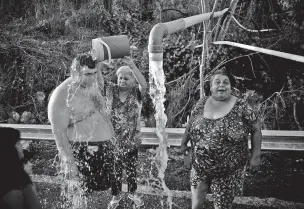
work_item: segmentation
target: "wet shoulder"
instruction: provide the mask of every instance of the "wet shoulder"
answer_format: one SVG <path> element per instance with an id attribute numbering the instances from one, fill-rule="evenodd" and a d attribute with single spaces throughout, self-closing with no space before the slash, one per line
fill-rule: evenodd
<path id="1" fill-rule="evenodd" d="M 72 80 L 71 78 L 67 78 L 67 79 L 60 84 L 60 85 L 55 88 L 50 97 L 49 101 L 49 105 L 56 104 L 64 103 L 65 105 L 66 97 L 67 99 L 69 89 L 72 82 Z"/>

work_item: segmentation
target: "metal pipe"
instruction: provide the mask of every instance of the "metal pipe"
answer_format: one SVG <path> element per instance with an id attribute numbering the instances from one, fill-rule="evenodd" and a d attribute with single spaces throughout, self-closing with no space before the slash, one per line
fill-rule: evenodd
<path id="1" fill-rule="evenodd" d="M 199 23 L 203 21 L 210 20 L 210 18 L 220 17 L 228 11 L 228 8 L 224 9 L 224 10 L 216 12 L 212 14 L 212 12 L 206 13 L 185 18 L 180 18 L 180 19 L 164 23 L 159 23 L 154 26 L 150 32 L 149 38 L 148 51 L 151 54 L 150 57 L 153 61 L 161 61 L 163 57 L 158 54 L 163 52 L 163 48 L 162 41 L 165 36 L 175 33 L 192 26 Z"/>

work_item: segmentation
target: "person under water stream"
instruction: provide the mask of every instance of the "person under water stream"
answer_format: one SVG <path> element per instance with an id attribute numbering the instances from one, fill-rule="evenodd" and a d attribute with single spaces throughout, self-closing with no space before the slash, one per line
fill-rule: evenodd
<path id="1" fill-rule="evenodd" d="M 114 138 L 114 129 L 105 108 L 105 100 L 101 93 L 99 82 L 101 75 L 101 65 L 92 58 L 90 53 L 78 55 L 73 61 L 71 67 L 71 76 L 61 83 L 53 92 L 50 98 L 48 106 L 48 116 L 55 139 L 60 159 L 64 166 L 62 169 L 65 175 L 65 180 L 75 180 L 80 181 L 87 194 L 93 191 L 103 191 L 110 188 L 113 177 L 114 161 L 113 162 L 114 148 L 113 144 Z"/>

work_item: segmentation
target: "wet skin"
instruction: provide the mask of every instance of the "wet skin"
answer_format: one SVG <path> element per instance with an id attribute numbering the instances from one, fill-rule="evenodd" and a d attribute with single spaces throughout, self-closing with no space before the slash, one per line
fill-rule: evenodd
<path id="1" fill-rule="evenodd" d="M 99 87 L 97 78 L 99 73 L 96 71 L 101 69 L 97 67 L 92 70 L 85 66 L 77 66 L 77 61 L 72 70 L 72 76 L 67 79 L 56 88 L 50 98 L 48 106 L 48 117 L 51 123 L 59 155 L 63 161 L 65 166 L 65 179 L 73 179 L 77 178 L 78 170 L 74 156 L 70 144 L 71 141 L 84 142 L 90 142 L 107 141 L 111 139 L 114 133 L 114 131 L 110 120 L 105 111 L 105 101 L 102 95 Z"/>
<path id="2" fill-rule="evenodd" d="M 104 99 L 102 96 L 97 84 L 97 68 L 91 69 L 85 67 L 81 67 L 80 71 L 76 78 L 69 78 L 57 87 L 50 100 L 49 107 L 51 121 L 54 116 L 61 118 L 61 120 L 53 120 L 52 126 L 54 127 L 62 126 L 68 134 L 68 141 L 105 141 L 110 139 L 113 134 L 109 120 L 105 113 Z M 65 114 L 56 114 L 56 109 L 61 111 Z"/>

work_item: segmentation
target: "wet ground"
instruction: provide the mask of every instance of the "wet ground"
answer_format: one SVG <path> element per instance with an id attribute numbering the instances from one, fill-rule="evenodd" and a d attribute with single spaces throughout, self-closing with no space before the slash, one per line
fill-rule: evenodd
<path id="1" fill-rule="evenodd" d="M 44 209 L 58 209 L 62 208 L 60 200 L 60 190 L 59 186 L 53 184 L 41 183 L 36 183 L 37 188 L 39 195 L 41 201 Z M 236 209 L 303 209 L 303 205 L 295 205 L 289 204 L 285 206 L 281 204 L 277 206 L 270 204 L 260 204 L 260 201 L 253 200 L 248 205 L 248 201 L 243 204 L 239 202 L 238 203 L 234 203 L 233 208 Z M 145 204 L 139 209 L 170 209 L 169 205 L 167 204 L 166 197 L 164 197 L 153 195 L 140 194 L 141 197 Z M 88 202 L 87 209 L 107 209 L 108 204 L 111 198 L 110 194 L 107 190 L 106 192 L 93 193 L 90 197 Z M 173 200 L 172 209 L 191 209 L 191 199 L 184 197 L 174 197 Z M 126 195 L 122 199 L 117 209 L 130 209 L 134 208 L 132 201 L 128 199 Z M 206 209 L 214 209 L 212 202 L 207 201 L 203 208 Z"/>
<path id="2" fill-rule="evenodd" d="M 244 188 L 244 196 L 264 198 L 273 198 L 301 203 L 304 203 L 304 152 L 287 152 L 283 151 L 269 152 L 264 151 L 262 155 L 262 161 L 259 173 L 252 173 L 248 172 L 246 176 Z M 39 142 L 31 144 L 31 152 L 32 156 L 31 161 L 34 165 L 32 173 L 40 175 L 56 176 L 56 169 L 53 165 L 54 159 L 57 152 L 54 142 Z M 179 149 L 175 148 L 169 148 L 169 158 L 168 167 L 165 174 L 165 180 L 167 185 L 171 190 L 190 191 L 189 176 L 189 170 L 183 167 L 183 160 L 179 153 Z M 141 149 L 139 156 L 138 177 L 139 185 L 146 186 L 149 178 L 149 174 L 156 174 L 155 168 L 151 170 L 151 162 L 153 162 L 154 149 Z M 45 208 L 59 208 L 59 204 L 58 199 L 60 192 L 58 185 L 42 183 L 37 183 L 37 188 L 39 195 L 45 202 Z M 110 194 L 106 192 L 98 195 L 94 198 L 94 203 L 87 208 L 105 208 L 110 199 Z M 143 197 L 146 203 L 147 202 L 146 206 L 141 208 L 162 208 L 160 204 L 161 196 L 145 195 Z M 190 198 L 174 198 L 174 208 L 190 208 Z M 234 208 L 260 208 L 264 209 L 271 208 L 284 208 L 280 207 L 245 205 L 238 203 Z M 123 200 L 120 208 L 133 208 L 127 200 Z M 213 208 L 210 202 L 206 206 L 206 208 Z M 292 207 L 288 206 L 289 209 L 298 207 Z"/>

